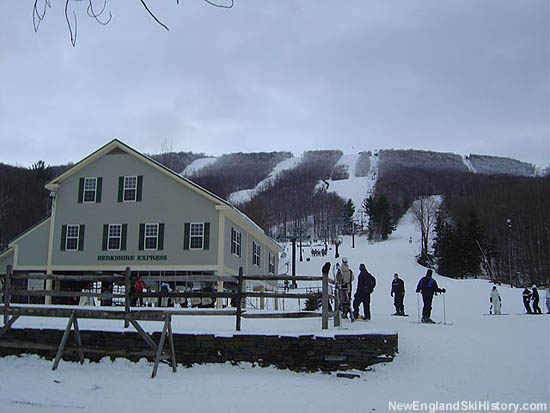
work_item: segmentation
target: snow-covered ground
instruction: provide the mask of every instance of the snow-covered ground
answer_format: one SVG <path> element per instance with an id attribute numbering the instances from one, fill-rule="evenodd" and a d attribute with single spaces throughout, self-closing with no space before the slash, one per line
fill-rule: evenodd
<path id="1" fill-rule="evenodd" d="M 84 364 L 61 362 L 57 371 L 51 371 L 51 363 L 34 356 L 0 358 L 0 412 L 182 412 L 390 412 L 390 402 L 496 402 L 519 403 L 546 402 L 550 408 L 550 315 L 530 316 L 523 314 L 520 289 L 500 286 L 504 316 L 488 316 L 490 284 L 485 280 L 456 280 L 434 276 L 440 286 L 446 288 L 446 318 L 452 325 L 427 325 L 411 323 L 417 319 L 417 296 L 414 292 L 416 284 L 426 271 L 413 260 L 418 248 L 417 242 L 407 243 L 410 236 L 416 241 L 419 234 L 408 214 L 388 241 L 371 245 L 363 238 L 356 238 L 356 248 L 351 249 L 351 239 L 345 238 L 341 250 L 343 256 L 347 256 L 356 275 L 360 263 L 364 263 L 378 281 L 372 297 L 372 321 L 352 323 L 345 319 L 341 328 L 321 330 L 321 319 L 280 320 L 243 320 L 242 333 L 299 334 L 336 334 L 397 331 L 399 335 L 399 353 L 393 362 L 375 366 L 372 372 L 360 372 L 360 379 L 349 380 L 322 373 L 302 374 L 271 368 L 253 367 L 249 364 L 233 365 L 204 365 L 178 369 L 176 374 L 166 365 L 161 365 L 156 379 L 149 379 L 153 365 L 144 361 L 136 364 L 123 360 Z M 234 334 L 234 317 L 181 317 L 174 320 L 174 330 L 178 332 Z M 389 282 L 396 271 L 406 284 L 405 308 L 410 317 L 392 317 L 393 308 Z M 304 255 L 311 261 L 298 262 L 298 274 L 319 274 L 324 261 L 336 262 L 333 251 L 325 258 L 310 257 L 308 248 Z M 22 318 L 13 327 L 48 327 L 63 328 L 67 320 Z M 80 329 L 107 329 L 122 330 L 122 323 L 81 320 Z M 443 320 L 443 296 L 434 298 L 433 320 Z M 148 331 L 161 330 L 161 323 L 150 323 L 144 325 Z M 438 411 L 427 405 L 423 411 Z M 479 407 L 468 411 L 490 411 Z M 286 309 L 293 306 L 287 301 Z"/>

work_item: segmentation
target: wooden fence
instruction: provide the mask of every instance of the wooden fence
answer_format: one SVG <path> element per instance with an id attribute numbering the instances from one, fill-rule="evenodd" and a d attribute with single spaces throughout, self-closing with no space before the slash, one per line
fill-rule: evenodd
<path id="1" fill-rule="evenodd" d="M 19 317 L 24 316 L 57 317 L 68 318 L 68 322 L 53 365 L 55 371 L 61 358 L 71 330 L 74 331 L 77 346 L 81 346 L 78 324 L 78 318 L 107 319 L 123 320 L 126 328 L 132 325 L 143 339 L 155 353 L 155 362 L 152 378 L 156 375 L 159 361 L 165 356 L 169 357 L 174 371 L 176 365 L 172 339 L 171 318 L 176 315 L 181 316 L 191 315 L 196 316 L 214 315 L 235 316 L 236 331 L 241 331 L 241 318 L 288 318 L 321 317 L 323 329 L 328 329 L 330 316 L 334 318 L 334 327 L 340 326 L 338 294 L 330 291 L 329 285 L 336 285 L 335 281 L 329 278 L 328 273 L 321 276 L 253 275 L 243 275 L 241 267 L 238 276 L 212 275 L 179 275 L 139 277 L 143 281 L 168 282 L 230 282 L 238 285 L 236 292 L 226 291 L 205 291 L 165 292 L 132 292 L 131 285 L 138 277 L 132 275 L 130 267 L 126 268 L 124 274 L 106 275 L 88 274 L 82 275 L 40 274 L 14 274 L 10 265 L 3 277 L 3 304 L 0 309 L 3 314 L 3 326 L 0 330 L 0 337 L 7 332 Z M 244 291 L 243 285 L 247 281 L 321 281 L 321 312 L 302 311 L 296 312 L 275 312 L 247 313 L 242 304 L 248 297 L 295 299 L 303 299 L 312 298 L 312 294 L 274 291 L 270 292 Z M 132 298 L 186 298 L 227 298 L 235 300 L 236 308 L 232 310 L 169 310 L 165 308 L 157 310 L 143 310 L 130 307 Z M 60 306 L 12 306 L 12 296 L 41 297 L 96 297 L 102 300 L 123 299 L 125 309 L 104 307 L 100 309 L 79 308 Z M 28 280 L 34 280 L 104 282 L 124 286 L 124 294 L 110 292 L 37 290 L 28 290 Z M 137 322 L 140 321 L 165 321 L 160 341 L 158 346 Z M 27 289 L 12 289 L 12 281 L 19 279 L 27 281 Z M 167 338 L 170 345 L 169 354 L 164 353 L 164 343 Z M 334 311 L 330 311 L 329 299 L 334 299 Z"/>

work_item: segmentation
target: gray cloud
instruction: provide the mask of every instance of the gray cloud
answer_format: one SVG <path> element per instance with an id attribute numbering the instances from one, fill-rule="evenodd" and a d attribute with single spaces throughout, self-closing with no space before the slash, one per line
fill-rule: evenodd
<path id="1" fill-rule="evenodd" d="M 52 164 L 78 160 L 116 136 L 143 152 L 156 153 L 169 141 L 174 149 L 216 154 L 241 151 L 288 150 L 298 154 L 306 149 L 339 148 L 347 152 L 378 148 L 412 148 L 508 156 L 541 165 L 549 164 L 549 3 L 542 0 L 372 0 L 282 0 L 278 1 L 238 0 L 232 10 L 219 10 L 199 0 L 150 4 L 157 16 L 171 28 L 168 33 L 149 18 L 138 2 L 108 2 L 114 16 L 108 27 L 98 25 L 80 13 L 78 47 L 70 46 L 61 0 L 55 0 L 38 34 L 32 31 L 31 6 L 22 2 L 0 2 L 0 132 L 1 162 L 27 164 L 41 158 Z"/>

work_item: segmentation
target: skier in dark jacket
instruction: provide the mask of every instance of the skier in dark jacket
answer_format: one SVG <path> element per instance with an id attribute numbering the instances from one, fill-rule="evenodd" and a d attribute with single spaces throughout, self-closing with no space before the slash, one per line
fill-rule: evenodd
<path id="1" fill-rule="evenodd" d="M 542 314 L 542 311 L 539 306 L 539 294 L 536 285 L 532 286 L 531 299 L 534 303 L 532 305 L 534 314 Z"/>
<path id="2" fill-rule="evenodd" d="M 531 293 L 528 288 L 525 288 L 522 293 L 524 308 L 525 306 L 526 311 L 528 314 L 532 314 L 533 312 L 530 305 Z"/>
<path id="3" fill-rule="evenodd" d="M 359 314 L 359 309 L 361 302 L 363 305 L 364 315 L 363 319 L 369 320 L 371 319 L 370 306 L 370 296 L 374 289 L 376 285 L 376 280 L 366 269 L 365 265 L 361 264 L 359 268 L 360 272 L 359 272 L 357 288 L 354 298 L 353 304 L 354 314 L 354 318 L 357 319 Z"/>
<path id="4" fill-rule="evenodd" d="M 394 297 L 394 304 L 396 311 L 393 315 L 405 316 L 403 303 L 404 299 L 405 291 L 404 280 L 400 279 L 397 273 L 395 273 L 394 278 L 392 282 L 391 294 L 390 295 Z"/>
<path id="5" fill-rule="evenodd" d="M 442 289 L 439 288 L 436 281 L 432 277 L 432 270 L 429 268 L 426 274 L 423 278 L 421 278 L 417 286 L 416 293 L 422 293 L 423 301 L 424 302 L 423 313 L 421 321 L 423 323 L 435 323 L 431 318 L 432 302 L 434 294 L 441 293 L 445 293 L 446 291 L 444 288 Z"/>

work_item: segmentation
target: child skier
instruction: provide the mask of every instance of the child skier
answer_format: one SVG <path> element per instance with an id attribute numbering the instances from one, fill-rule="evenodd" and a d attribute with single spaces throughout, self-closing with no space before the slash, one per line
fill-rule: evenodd
<path id="1" fill-rule="evenodd" d="M 530 314 L 532 314 L 533 313 L 530 305 L 531 293 L 528 288 L 525 288 L 522 293 L 523 303 L 527 313 Z"/>
<path id="2" fill-rule="evenodd" d="M 501 298 L 496 286 L 493 286 L 492 290 L 490 294 L 490 303 L 492 304 L 493 314 L 498 315 L 502 314 L 501 313 Z"/>

